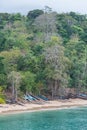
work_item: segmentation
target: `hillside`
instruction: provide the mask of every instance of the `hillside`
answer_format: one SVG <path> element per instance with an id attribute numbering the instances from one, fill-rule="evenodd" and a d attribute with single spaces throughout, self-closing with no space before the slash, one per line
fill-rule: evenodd
<path id="1" fill-rule="evenodd" d="M 83 92 L 83 93 L 87 91 L 87 15 L 81 15 L 74 12 L 58 14 L 57 12 L 54 12 L 48 8 L 43 11 L 38 9 L 34 10 L 28 12 L 27 16 L 23 16 L 18 13 L 16 14 L 0 13 L 0 97 L 1 103 L 4 99 L 8 98 L 17 100 L 19 97 L 23 97 L 24 94 L 28 93 L 32 93 L 35 95 L 41 94 L 43 95 L 50 96 L 53 100 L 53 98 L 58 97 L 65 96 L 66 94 L 65 88 L 75 88 L 76 93 Z"/>

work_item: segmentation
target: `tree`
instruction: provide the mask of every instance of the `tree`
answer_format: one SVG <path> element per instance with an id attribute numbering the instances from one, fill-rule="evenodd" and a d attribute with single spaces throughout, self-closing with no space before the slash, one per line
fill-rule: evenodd
<path id="1" fill-rule="evenodd" d="M 2 36 L 3 39 L 1 39 L 1 42 L 3 46 L 2 47 L 4 46 L 4 50 L 9 50 L 15 48 L 13 47 L 17 47 L 21 49 L 21 50 L 24 49 L 28 49 L 29 47 L 29 39 L 28 41 L 29 36 L 27 32 L 26 26 L 24 21 L 23 20 L 19 21 L 17 20 L 15 21 L 14 21 L 12 25 L 6 24 L 6 26 L 4 28 L 5 33 L 3 37 Z M 2 41 L 4 40 L 5 42 Z M 3 38 L 4 37 L 6 38 Z"/>
<path id="2" fill-rule="evenodd" d="M 36 10 L 29 11 L 28 15 L 27 13 L 27 17 L 29 20 L 33 20 L 40 15 L 42 15 L 44 13 L 43 10 L 35 9 Z"/>
<path id="3" fill-rule="evenodd" d="M 52 44 L 50 47 L 46 48 L 44 53 L 46 66 L 46 70 L 45 68 L 47 79 L 49 80 L 51 88 L 52 95 L 52 99 L 53 97 L 58 95 L 58 92 L 59 88 L 62 88 L 67 86 L 68 78 L 67 71 L 69 62 L 68 58 L 64 56 L 64 47 L 60 46 L 62 45 L 57 45 L 57 43 L 55 43 L 55 45 L 54 43 L 52 47 Z M 63 92 L 62 94 L 64 94 Z M 61 95 L 60 93 L 59 95 Z"/>
<path id="4" fill-rule="evenodd" d="M 18 95 L 18 91 L 20 86 L 21 78 L 21 74 L 19 72 L 13 71 L 9 73 L 8 76 L 9 83 L 11 84 L 12 90 L 12 100 L 13 102 L 17 102 Z"/>
<path id="5" fill-rule="evenodd" d="M 20 84 L 24 87 L 21 87 L 22 91 L 24 91 L 26 93 L 33 93 L 31 92 L 35 93 L 36 89 L 36 86 L 35 81 L 36 75 L 32 73 L 29 71 L 25 72 L 23 74 L 22 80 L 22 84 Z"/>
<path id="6" fill-rule="evenodd" d="M 50 40 L 51 38 L 51 36 L 56 36 L 57 35 L 56 24 L 56 12 L 53 12 L 45 11 L 44 14 L 41 15 L 36 18 L 33 24 L 34 26 L 34 32 L 37 32 L 38 31 L 39 36 L 37 36 L 35 40 L 38 41 L 36 40 L 40 39 L 39 41 L 43 40 L 41 41 L 46 42 Z M 41 36 L 41 39 L 40 38 Z"/>
<path id="7" fill-rule="evenodd" d="M 87 45 L 85 45 L 85 42 L 81 41 L 80 42 L 78 37 L 73 37 L 69 42 L 68 44 L 67 42 L 67 47 L 66 54 L 71 61 L 71 69 L 69 70 L 70 78 L 71 78 L 70 81 L 70 86 L 72 86 L 76 88 L 77 89 L 77 93 L 82 89 L 85 87 L 86 87 L 86 81 L 85 83 L 86 79 L 86 77 L 87 73 L 86 75 L 87 61 L 87 56 L 86 52 L 87 54 L 86 48 L 87 50 Z"/>
<path id="8" fill-rule="evenodd" d="M 17 70 L 17 59 L 20 57 L 21 53 L 19 49 L 13 49 L 9 51 L 2 51 L 0 54 L 0 55 L 3 59 L 2 58 L 2 62 L 4 66 L 4 70 L 6 74 L 7 74 L 12 71 Z"/>

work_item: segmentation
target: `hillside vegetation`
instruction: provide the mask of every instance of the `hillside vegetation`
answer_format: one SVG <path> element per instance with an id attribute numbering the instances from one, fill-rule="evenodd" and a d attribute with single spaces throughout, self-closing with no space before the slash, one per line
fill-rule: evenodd
<path id="1" fill-rule="evenodd" d="M 65 95 L 65 88 L 75 88 L 77 94 L 79 91 L 86 92 L 87 88 L 87 15 L 82 15 L 72 12 L 68 13 L 64 13 L 58 14 L 57 12 L 53 12 L 50 8 L 46 7 L 44 11 L 38 9 L 34 10 L 28 12 L 27 16 L 23 16 L 18 13 L 16 14 L 0 13 L 0 98 L 4 99 L 5 98 L 12 98 L 16 100 L 20 97 L 27 93 L 32 93 L 35 95 L 42 94 L 53 98 L 57 96 L 60 97 Z"/>

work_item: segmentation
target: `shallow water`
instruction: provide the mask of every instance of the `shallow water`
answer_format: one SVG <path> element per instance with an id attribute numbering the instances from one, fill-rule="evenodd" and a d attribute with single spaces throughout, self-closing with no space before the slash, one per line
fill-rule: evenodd
<path id="1" fill-rule="evenodd" d="M 85 108 L 77 108 L 61 110 L 47 111 L 38 112 L 26 113 L 10 115 L 0 115 L 0 130 L 87 130 L 87 107 L 83 107 Z"/>

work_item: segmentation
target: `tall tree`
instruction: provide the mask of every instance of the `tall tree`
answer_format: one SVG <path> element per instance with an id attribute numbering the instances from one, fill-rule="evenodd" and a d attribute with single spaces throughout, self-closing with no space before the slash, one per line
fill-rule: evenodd
<path id="1" fill-rule="evenodd" d="M 19 72 L 13 71 L 9 73 L 8 76 L 9 83 L 11 84 L 12 88 L 12 100 L 13 102 L 17 102 L 18 92 L 20 86 L 21 78 L 21 74 Z"/>
<path id="2" fill-rule="evenodd" d="M 78 93 L 81 89 L 82 88 L 84 88 L 86 83 L 85 82 L 84 78 L 86 78 L 87 73 L 86 75 L 87 61 L 87 50 L 86 52 L 87 46 L 86 47 L 85 42 L 81 41 L 80 42 L 78 37 L 73 37 L 69 42 L 68 44 L 67 42 L 67 48 L 66 53 L 69 58 L 71 61 L 71 69 L 69 71 L 71 79 L 70 81 L 70 85 L 76 88 L 77 88 L 78 92 L 77 90 Z"/>
<path id="3" fill-rule="evenodd" d="M 36 18 L 33 24 L 34 26 L 35 31 L 37 32 L 38 30 L 39 37 L 38 36 L 35 40 L 38 40 L 38 38 L 41 40 L 39 41 L 43 40 L 42 41 L 46 42 L 50 40 L 51 38 L 51 36 L 56 36 L 57 35 L 56 22 L 56 12 L 45 11 L 44 14 L 41 15 Z M 41 39 L 40 38 L 41 36 Z"/>
<path id="4" fill-rule="evenodd" d="M 58 92 L 59 88 L 65 87 L 67 86 L 68 78 L 67 72 L 68 66 L 69 61 L 67 57 L 64 56 L 64 47 L 61 47 L 63 46 L 57 44 L 57 43 L 54 44 L 50 46 L 51 47 L 46 48 L 44 53 L 46 66 L 45 72 L 46 71 L 47 78 L 50 82 L 52 94 L 52 99 L 53 97 L 58 95 Z M 62 94 L 64 94 L 63 92 Z"/>

